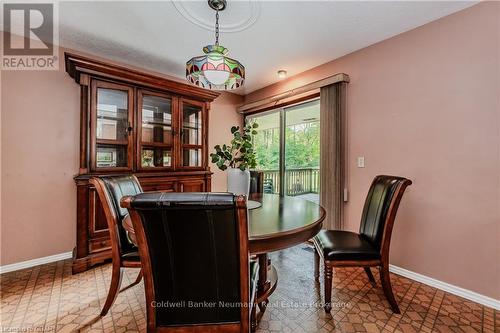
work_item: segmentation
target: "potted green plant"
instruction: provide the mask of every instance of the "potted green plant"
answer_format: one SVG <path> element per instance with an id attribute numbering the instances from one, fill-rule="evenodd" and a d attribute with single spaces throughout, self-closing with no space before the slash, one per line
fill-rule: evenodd
<path id="1" fill-rule="evenodd" d="M 215 152 L 210 154 L 212 163 L 215 163 L 219 169 L 223 171 L 227 170 L 227 191 L 239 195 L 249 195 L 250 179 L 250 173 L 248 169 L 256 167 L 256 156 L 253 145 L 253 136 L 257 134 L 258 123 L 246 123 L 241 132 L 239 126 L 232 126 L 231 131 L 233 138 L 229 144 L 218 145 L 214 146 Z"/>

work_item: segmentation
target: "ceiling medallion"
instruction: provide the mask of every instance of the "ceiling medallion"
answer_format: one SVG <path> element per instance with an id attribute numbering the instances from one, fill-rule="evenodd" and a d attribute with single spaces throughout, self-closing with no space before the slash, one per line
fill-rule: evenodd
<path id="1" fill-rule="evenodd" d="M 246 1 L 237 1 L 238 6 L 246 5 L 244 6 L 248 7 L 240 11 L 244 16 L 237 18 L 237 21 L 230 23 L 226 22 L 220 26 L 220 32 L 227 33 L 241 32 L 249 28 L 256 22 L 260 15 L 261 4 L 255 0 L 248 0 Z M 172 1 L 175 8 L 185 19 L 198 26 L 206 30 L 213 31 L 213 22 L 202 15 L 194 11 L 196 7 L 192 7 L 192 5 L 198 3 L 195 1 Z M 232 15 L 234 20 L 237 16 Z"/>
<path id="2" fill-rule="evenodd" d="M 208 0 L 209 6 L 216 11 L 215 36 L 215 45 L 208 45 L 203 48 L 205 55 L 193 57 L 186 64 L 186 78 L 192 84 L 211 90 L 229 90 L 238 88 L 243 85 L 245 77 L 245 67 L 238 61 L 226 56 L 228 50 L 223 46 L 219 44 L 219 11 L 224 10 L 227 4 L 225 0 Z"/>

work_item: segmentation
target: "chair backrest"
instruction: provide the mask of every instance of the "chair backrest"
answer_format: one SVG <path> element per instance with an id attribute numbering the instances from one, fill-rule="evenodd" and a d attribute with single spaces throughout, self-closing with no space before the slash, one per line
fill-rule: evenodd
<path id="1" fill-rule="evenodd" d="M 257 199 L 262 196 L 262 195 L 264 191 L 264 186 L 263 171 L 251 170 L 250 173 L 250 182 L 249 195 L 250 199 L 254 198 Z"/>
<path id="2" fill-rule="evenodd" d="M 402 177 L 379 175 L 373 180 L 366 199 L 362 215 L 359 233 L 362 235 L 383 254 L 388 251 L 393 225 L 399 204 L 406 187 L 412 184 L 410 180 Z"/>
<path id="3" fill-rule="evenodd" d="M 121 175 L 119 176 L 110 176 L 94 177 L 90 179 L 90 183 L 95 187 L 102 205 L 106 218 L 110 235 L 112 250 L 119 256 L 132 251 L 137 251 L 137 248 L 129 240 L 125 230 L 122 225 L 122 220 L 128 213 L 127 209 L 120 206 L 120 200 L 125 196 L 135 195 L 143 192 L 138 179 L 133 175 Z"/>
<path id="4" fill-rule="evenodd" d="M 159 327 L 197 327 L 196 332 L 217 330 L 232 332 L 248 332 L 249 324 L 249 310 L 248 306 L 249 298 L 249 262 L 247 212 L 244 196 L 237 197 L 229 193 L 146 193 L 122 199 L 122 207 L 129 208 L 137 239 L 145 281 L 148 325 L 148 332 L 153 332 Z"/>

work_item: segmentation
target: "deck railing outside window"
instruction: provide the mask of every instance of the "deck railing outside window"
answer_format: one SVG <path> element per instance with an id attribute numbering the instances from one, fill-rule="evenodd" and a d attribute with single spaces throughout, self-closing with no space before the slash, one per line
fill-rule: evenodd
<path id="1" fill-rule="evenodd" d="M 285 195 L 293 196 L 310 193 L 319 193 L 319 168 L 302 168 L 298 169 L 287 169 L 285 172 Z M 261 170 L 264 174 L 264 191 L 267 193 L 278 193 L 279 191 L 280 183 L 279 170 Z"/>

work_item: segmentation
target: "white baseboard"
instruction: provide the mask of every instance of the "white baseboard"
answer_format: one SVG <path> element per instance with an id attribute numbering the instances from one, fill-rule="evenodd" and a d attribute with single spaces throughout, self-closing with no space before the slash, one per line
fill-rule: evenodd
<path id="1" fill-rule="evenodd" d="M 72 251 L 35 259 L 20 262 L 6 265 L 0 266 L 0 274 L 14 271 L 32 267 L 48 263 L 67 259 L 72 258 Z"/>
<path id="2" fill-rule="evenodd" d="M 459 287 L 436 279 L 416 273 L 394 265 L 390 265 L 389 270 L 393 273 L 400 275 L 415 281 L 425 284 L 461 297 L 475 302 L 495 309 L 500 311 L 500 301 L 484 295 Z"/>

